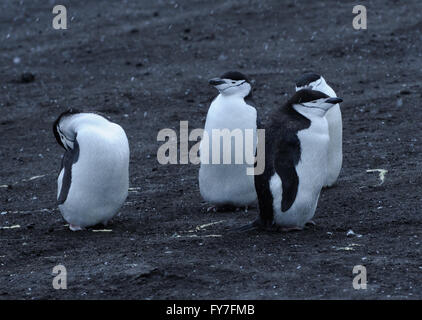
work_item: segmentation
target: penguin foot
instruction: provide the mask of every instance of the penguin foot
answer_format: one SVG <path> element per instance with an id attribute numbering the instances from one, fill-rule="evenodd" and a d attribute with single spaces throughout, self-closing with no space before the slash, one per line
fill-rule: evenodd
<path id="1" fill-rule="evenodd" d="M 235 212 L 243 212 L 245 214 L 249 213 L 248 212 L 249 206 L 246 206 L 242 207 L 235 207 Z"/>
<path id="2" fill-rule="evenodd" d="M 70 224 L 69 225 L 69 229 L 72 231 L 80 231 L 84 229 L 82 227 Z"/>
<path id="3" fill-rule="evenodd" d="M 309 220 L 309 221 L 305 223 L 305 227 L 315 227 L 316 225 L 316 224 L 313 220 Z"/>
<path id="4" fill-rule="evenodd" d="M 334 183 L 325 185 L 322 187 L 325 189 L 330 189 L 335 187 L 336 185 L 335 181 Z"/>
<path id="5" fill-rule="evenodd" d="M 237 207 L 236 207 L 232 205 L 218 205 L 216 206 L 212 206 L 208 208 L 207 207 L 207 212 L 232 212 L 236 211 Z"/>

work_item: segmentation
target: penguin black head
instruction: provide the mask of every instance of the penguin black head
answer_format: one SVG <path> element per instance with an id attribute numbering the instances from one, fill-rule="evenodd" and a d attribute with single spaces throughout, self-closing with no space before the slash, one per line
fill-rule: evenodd
<path id="1" fill-rule="evenodd" d="M 301 78 L 296 81 L 296 91 L 302 90 L 303 89 L 307 89 L 320 91 L 332 97 L 336 97 L 336 93 L 335 92 L 328 84 L 325 80 L 323 76 L 315 73 L 305 73 Z"/>
<path id="2" fill-rule="evenodd" d="M 214 78 L 209 80 L 209 84 L 213 86 L 223 95 L 238 95 L 244 98 L 244 97 L 248 96 L 251 92 L 251 84 L 249 80 L 246 76 L 239 72 L 235 71 L 230 71 L 225 73 L 220 77 Z"/>
<path id="3" fill-rule="evenodd" d="M 340 98 L 336 97 L 331 97 L 319 91 L 306 89 L 298 90 L 289 101 L 288 105 L 289 105 L 294 109 L 304 115 L 313 115 L 324 116 L 327 111 L 336 104 L 344 101 Z"/>
<path id="4" fill-rule="evenodd" d="M 321 75 L 314 73 L 304 73 L 296 82 L 296 89 L 299 90 L 305 88 L 310 88 L 314 87 L 314 83 L 321 79 L 322 77 Z"/>
<path id="5" fill-rule="evenodd" d="M 53 132 L 56 139 L 59 145 L 60 145 L 65 149 L 67 150 L 68 148 L 66 141 L 68 140 L 72 141 L 68 138 L 67 138 L 60 127 L 60 124 L 63 119 L 67 117 L 75 114 L 79 114 L 80 112 L 79 110 L 71 108 L 64 112 L 60 114 L 58 118 L 55 121 L 53 125 Z"/>

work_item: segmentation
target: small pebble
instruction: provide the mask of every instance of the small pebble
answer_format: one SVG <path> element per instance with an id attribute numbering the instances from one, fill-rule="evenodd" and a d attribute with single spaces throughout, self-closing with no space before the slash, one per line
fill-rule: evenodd
<path id="1" fill-rule="evenodd" d="M 22 73 L 20 80 L 21 83 L 29 83 L 35 81 L 35 75 L 29 72 L 26 72 Z"/>

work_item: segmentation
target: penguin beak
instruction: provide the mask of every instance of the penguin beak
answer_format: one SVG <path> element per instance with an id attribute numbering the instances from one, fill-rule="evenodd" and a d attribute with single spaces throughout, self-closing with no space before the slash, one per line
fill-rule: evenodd
<path id="1" fill-rule="evenodd" d="M 331 97 L 333 98 L 328 98 L 326 101 L 326 103 L 335 104 L 341 103 L 343 100 L 343 99 L 336 97 Z"/>
<path id="2" fill-rule="evenodd" d="M 221 78 L 212 78 L 214 79 L 210 79 L 209 82 L 210 85 L 215 86 L 223 84 L 225 84 L 225 80 L 224 82 Z"/>

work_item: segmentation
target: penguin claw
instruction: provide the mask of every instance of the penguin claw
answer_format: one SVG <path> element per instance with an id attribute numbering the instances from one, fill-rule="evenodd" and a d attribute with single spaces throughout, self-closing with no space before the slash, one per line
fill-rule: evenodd
<path id="1" fill-rule="evenodd" d="M 215 213 L 216 211 L 216 207 L 214 206 L 209 207 L 207 209 L 207 213 L 211 212 L 211 211 Z"/>
<path id="2" fill-rule="evenodd" d="M 216 205 L 207 208 L 207 213 L 210 212 L 216 213 L 217 212 L 232 212 L 239 211 L 239 208 L 233 205 Z"/>

